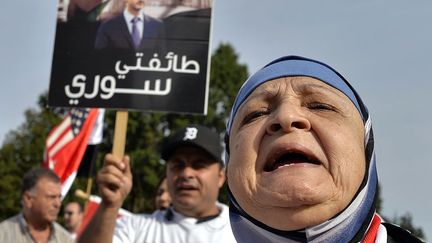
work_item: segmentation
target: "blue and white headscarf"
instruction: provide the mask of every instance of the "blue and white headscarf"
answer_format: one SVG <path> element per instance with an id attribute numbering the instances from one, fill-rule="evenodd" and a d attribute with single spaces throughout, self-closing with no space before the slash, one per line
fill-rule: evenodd
<path id="1" fill-rule="evenodd" d="M 378 182 L 374 149 L 374 142 L 371 121 L 368 111 L 357 93 L 342 75 L 329 66 L 321 62 L 298 56 L 286 56 L 273 61 L 254 74 L 242 85 L 234 102 L 227 126 L 226 135 L 226 160 L 229 164 L 229 137 L 234 119 L 239 108 L 249 95 L 259 86 L 268 81 L 283 77 L 305 76 L 317 79 L 343 92 L 353 103 L 361 115 L 365 128 L 365 144 L 366 172 L 362 184 L 349 205 L 335 217 L 319 225 L 295 231 L 285 231 L 274 229 L 255 219 L 245 212 L 237 202 L 235 197 L 230 191 L 230 219 L 233 232 L 238 242 L 242 243 L 247 242 L 355 242 L 361 241 L 375 213 L 375 200 Z"/>

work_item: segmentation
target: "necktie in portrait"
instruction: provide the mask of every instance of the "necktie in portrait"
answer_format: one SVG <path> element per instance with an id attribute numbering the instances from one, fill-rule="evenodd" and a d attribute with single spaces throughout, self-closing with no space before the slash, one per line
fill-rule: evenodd
<path id="1" fill-rule="evenodd" d="M 141 39 L 138 28 L 137 24 L 140 24 L 140 18 L 139 18 L 136 17 L 131 20 L 132 24 L 132 33 L 131 33 L 134 46 L 137 49 L 139 47 L 141 40 Z"/>

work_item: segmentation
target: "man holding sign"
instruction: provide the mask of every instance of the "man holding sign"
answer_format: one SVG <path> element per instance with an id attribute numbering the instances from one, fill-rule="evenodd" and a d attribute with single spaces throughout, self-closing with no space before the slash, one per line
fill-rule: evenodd
<path id="1" fill-rule="evenodd" d="M 129 156 L 119 159 L 110 154 L 106 155 L 103 168 L 99 172 L 97 181 L 102 199 L 102 203 L 93 219 L 80 238 L 80 242 L 96 243 L 101 242 L 186 242 L 235 242 L 230 226 L 227 206 L 217 202 L 218 193 L 225 180 L 225 173 L 223 164 L 221 160 L 221 148 L 218 134 L 208 128 L 200 126 L 191 126 L 180 130 L 164 141 L 162 151 L 162 158 L 167 161 L 167 174 L 168 186 L 172 199 L 172 206 L 166 210 L 158 210 L 152 214 L 136 215 L 120 219 L 116 225 L 117 213 L 132 187 L 132 177 Z"/>

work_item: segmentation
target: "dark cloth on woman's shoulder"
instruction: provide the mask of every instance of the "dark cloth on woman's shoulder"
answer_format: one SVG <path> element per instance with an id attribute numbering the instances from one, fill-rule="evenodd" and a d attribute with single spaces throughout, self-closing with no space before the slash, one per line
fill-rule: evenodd
<path id="1" fill-rule="evenodd" d="M 409 231 L 402 228 L 394 224 L 388 223 L 382 223 L 385 227 L 386 228 L 388 237 L 387 242 L 390 243 L 424 243 L 426 242 L 421 240 L 415 236 Z"/>

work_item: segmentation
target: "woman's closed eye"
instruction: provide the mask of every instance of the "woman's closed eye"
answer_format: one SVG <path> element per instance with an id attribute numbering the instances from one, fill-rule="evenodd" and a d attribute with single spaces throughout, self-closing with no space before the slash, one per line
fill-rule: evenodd
<path id="1" fill-rule="evenodd" d="M 271 113 L 271 110 L 269 108 L 265 108 L 265 109 L 256 110 L 249 113 L 244 117 L 242 122 L 243 124 L 247 124 L 251 122 L 260 117 L 267 115 Z"/>
<path id="2" fill-rule="evenodd" d="M 307 107 L 312 110 L 329 111 L 337 111 L 339 110 L 335 107 L 329 104 L 321 102 L 312 102 L 308 104 L 307 103 Z"/>

